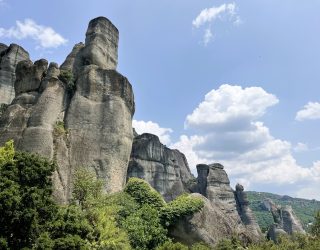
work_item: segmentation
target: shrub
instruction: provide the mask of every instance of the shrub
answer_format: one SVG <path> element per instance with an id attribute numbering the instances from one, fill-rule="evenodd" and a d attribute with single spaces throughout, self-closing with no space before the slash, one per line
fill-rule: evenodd
<path id="1" fill-rule="evenodd" d="M 200 198 L 191 197 L 190 195 L 184 194 L 179 196 L 174 200 L 168 203 L 167 206 L 163 207 L 162 211 L 161 212 L 161 218 L 165 226 L 169 226 L 173 224 L 180 218 L 186 216 L 191 215 L 200 210 L 201 210 L 204 204 L 203 200 Z"/>
<path id="2" fill-rule="evenodd" d="M 54 135 L 58 136 L 65 135 L 68 133 L 67 128 L 66 130 L 65 125 L 63 121 L 57 121 L 54 127 Z"/>
<path id="3" fill-rule="evenodd" d="M 160 222 L 159 214 L 155 207 L 150 206 L 149 204 L 145 204 L 139 209 L 134 213 L 125 218 L 122 222 L 122 227 L 127 231 L 131 244 L 131 246 L 137 249 L 145 250 L 149 249 L 153 249 L 159 245 L 163 244 L 164 242 L 168 240 L 167 236 L 167 230 L 163 228 Z"/>
<path id="4" fill-rule="evenodd" d="M 79 168 L 75 171 L 73 179 L 74 179 L 73 195 L 73 199 L 78 202 L 82 209 L 86 209 L 93 206 L 101 201 L 103 184 L 103 180 L 97 179 L 96 175 L 88 170 L 82 167 L 83 168 Z"/>
<path id="5" fill-rule="evenodd" d="M 165 206 L 165 202 L 160 194 L 154 189 L 145 181 L 141 179 L 137 178 L 130 178 L 124 190 L 124 191 L 132 197 L 133 197 L 136 202 L 140 205 L 148 205 L 154 208 L 159 209 L 160 209 Z"/>
<path id="6" fill-rule="evenodd" d="M 70 70 L 61 70 L 60 73 L 59 77 L 58 75 L 59 80 L 60 80 L 64 83 L 66 84 L 68 90 L 70 91 L 74 91 L 75 87 L 75 80 L 73 74 Z"/>

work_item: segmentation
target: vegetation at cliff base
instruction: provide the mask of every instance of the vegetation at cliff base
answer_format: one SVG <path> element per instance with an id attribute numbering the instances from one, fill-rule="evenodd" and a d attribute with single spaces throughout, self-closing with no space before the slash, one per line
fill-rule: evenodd
<path id="1" fill-rule="evenodd" d="M 140 179 L 134 178 L 129 180 L 123 192 L 107 195 L 103 193 L 103 182 L 97 179 L 95 174 L 84 168 L 80 168 L 74 172 L 73 195 L 69 205 L 59 205 L 55 203 L 52 197 L 53 190 L 51 177 L 55 168 L 55 163 L 37 155 L 23 152 L 15 152 L 13 141 L 9 141 L 0 150 L 0 249 L 52 249 L 56 250 L 71 249 L 108 249 L 112 250 L 125 249 L 153 249 L 171 244 L 175 245 L 168 235 L 168 227 L 177 219 L 198 211 L 202 208 L 203 204 L 202 200 L 184 195 L 169 203 L 165 202 L 160 194 L 153 189 L 148 183 Z"/>

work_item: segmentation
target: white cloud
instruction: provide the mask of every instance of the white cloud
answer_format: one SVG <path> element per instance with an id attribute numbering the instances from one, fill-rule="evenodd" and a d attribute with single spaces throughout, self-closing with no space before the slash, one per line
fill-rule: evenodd
<path id="1" fill-rule="evenodd" d="M 0 28 L 0 37 L 14 38 L 19 40 L 23 39 L 30 38 L 36 41 L 39 46 L 43 48 L 55 48 L 66 43 L 67 43 L 67 39 L 66 39 L 59 34 L 50 27 L 40 25 L 31 19 L 26 19 L 23 21 L 16 21 L 16 26 L 12 27 L 8 29 Z"/>
<path id="2" fill-rule="evenodd" d="M 223 4 L 217 7 L 207 8 L 202 10 L 198 16 L 194 19 L 192 23 L 195 28 L 198 28 L 203 25 L 207 23 L 209 23 L 220 17 L 221 17 L 222 14 L 226 13 L 232 16 L 235 15 L 235 10 L 236 6 L 235 3 L 230 3 L 232 4 Z"/>
<path id="3" fill-rule="evenodd" d="M 187 129 L 192 128 L 197 133 L 191 136 L 182 136 L 179 141 L 173 144 L 173 146 L 186 154 L 187 159 L 191 162 L 190 167 L 196 173 L 195 167 L 197 163 L 205 162 L 206 163 L 219 162 L 223 164 L 231 179 L 243 183 L 247 189 L 248 185 L 253 189 L 262 185 L 272 188 L 277 187 L 290 187 L 291 191 L 291 195 L 296 195 L 301 194 L 306 184 L 313 188 L 319 186 L 320 170 L 320 162 L 315 164 L 309 168 L 300 166 L 293 157 L 291 153 L 294 148 L 301 149 L 307 146 L 301 143 L 294 147 L 287 141 L 275 138 L 271 134 L 269 128 L 264 125 L 259 119 L 264 115 L 268 108 L 278 103 L 277 97 L 258 87 L 245 88 L 224 84 L 217 89 L 209 92 L 204 99 L 192 113 L 187 116 L 185 124 Z"/>
<path id="4" fill-rule="evenodd" d="M 210 28 L 207 28 L 205 31 L 204 37 L 203 39 L 204 45 L 206 45 L 212 40 L 213 36 L 211 31 Z"/>
<path id="5" fill-rule="evenodd" d="M 144 122 L 146 121 L 141 121 L 133 120 L 132 125 L 135 129 L 138 134 L 149 133 L 157 135 L 162 143 L 166 145 L 170 144 L 171 140 L 170 135 L 170 133 L 174 132 L 169 128 L 164 128 L 160 127 L 157 123 L 150 121 Z"/>
<path id="6" fill-rule="evenodd" d="M 296 117 L 295 119 L 298 121 L 309 120 L 320 119 L 320 103 L 318 102 L 310 102 L 304 106 L 303 109 L 297 112 Z"/>
<path id="7" fill-rule="evenodd" d="M 223 4 L 217 7 L 214 6 L 214 7 L 203 9 L 199 14 L 192 22 L 193 27 L 197 29 L 201 27 L 202 26 L 206 26 L 203 37 L 203 41 L 204 45 L 206 45 L 212 40 L 213 34 L 211 29 L 211 25 L 218 19 L 222 21 L 226 20 L 231 21 L 234 25 L 239 26 L 242 22 L 239 16 L 237 15 L 236 10 L 236 4 L 234 3 L 230 3 L 228 4 Z"/>
<path id="8" fill-rule="evenodd" d="M 230 131 L 241 130 L 251 127 L 251 121 L 261 117 L 265 112 L 267 108 L 273 106 L 279 102 L 276 96 L 268 93 L 260 87 L 255 87 L 243 88 L 240 86 L 234 86 L 227 84 L 219 86 L 219 89 L 210 91 L 205 97 L 204 101 L 200 103 L 198 107 L 191 114 L 187 116 L 185 126 L 194 128 L 203 129 L 206 127 L 218 129 L 219 128 Z"/>

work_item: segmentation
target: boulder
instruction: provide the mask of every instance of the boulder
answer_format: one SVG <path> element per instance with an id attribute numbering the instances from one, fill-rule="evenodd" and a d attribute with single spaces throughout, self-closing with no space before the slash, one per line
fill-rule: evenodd
<path id="1" fill-rule="evenodd" d="M 179 195 L 186 192 L 190 192 L 189 186 L 190 182 L 195 179 L 191 173 L 185 156 L 177 150 L 170 149 L 161 143 L 159 139 L 156 135 L 146 133 L 141 135 L 138 135 L 134 138 L 131 155 L 128 170 L 127 178 L 135 177 L 141 178 L 149 182 L 151 186 L 155 188 L 162 195 L 166 201 L 171 201 Z"/>
<path id="2" fill-rule="evenodd" d="M 212 246 L 216 245 L 219 241 L 226 238 L 230 238 L 234 236 L 238 236 L 244 243 L 249 243 L 257 241 L 249 235 L 246 228 L 238 221 L 231 219 L 225 210 L 223 204 L 219 203 L 213 203 L 209 200 L 200 194 L 194 193 L 190 196 L 201 198 L 204 202 L 204 206 L 201 211 L 198 212 L 193 215 L 182 218 L 173 226 L 169 229 L 169 233 L 175 240 L 183 243 L 190 246 L 191 245 L 198 242 L 204 242 Z"/>
<path id="3" fill-rule="evenodd" d="M 18 63 L 25 60 L 29 60 L 29 56 L 28 52 L 21 47 L 15 44 L 11 44 L 9 47 L 4 44 L 0 43 L 0 103 L 10 104 L 15 97 L 14 84 L 16 77 L 16 67 Z"/>

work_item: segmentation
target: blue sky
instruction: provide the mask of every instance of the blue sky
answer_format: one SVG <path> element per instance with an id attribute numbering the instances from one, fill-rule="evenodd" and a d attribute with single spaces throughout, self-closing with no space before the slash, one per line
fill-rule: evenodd
<path id="1" fill-rule="evenodd" d="M 193 0 L 129 1 L 118 0 L 110 1 L 39 1 L 0 0 L 0 41 L 6 43 L 18 43 L 28 50 L 33 60 L 43 57 L 61 64 L 76 42 L 84 41 L 88 21 L 97 16 L 106 16 L 119 28 L 120 35 L 118 71 L 128 77 L 134 89 L 136 103 L 135 126 L 139 132 L 147 131 L 158 134 L 163 142 L 184 152 L 194 173 L 196 162 L 223 162 L 233 184 L 241 181 L 249 190 L 268 191 L 295 196 L 320 199 L 320 135 L 319 131 L 320 119 L 320 29 L 320 1 L 314 0 L 304 1 L 278 0 L 200 1 Z"/>

